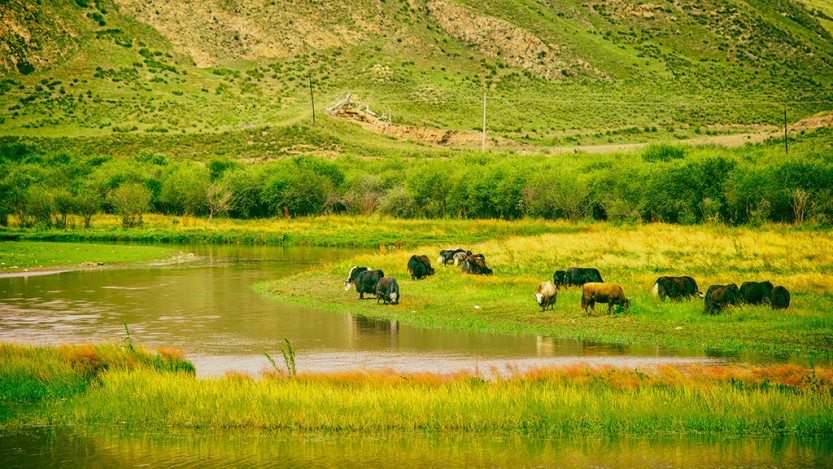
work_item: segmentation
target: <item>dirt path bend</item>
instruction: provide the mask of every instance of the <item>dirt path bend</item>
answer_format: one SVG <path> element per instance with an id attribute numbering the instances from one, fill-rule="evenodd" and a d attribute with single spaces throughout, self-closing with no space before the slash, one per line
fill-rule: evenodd
<path id="1" fill-rule="evenodd" d="M 765 133 L 749 133 L 718 136 L 712 136 L 699 138 L 673 141 L 675 143 L 689 145 L 715 145 L 729 147 L 735 147 L 744 145 L 748 143 L 753 144 L 761 143 L 771 137 L 777 137 L 778 133 L 769 132 Z M 567 147 L 546 147 L 544 150 L 552 154 L 577 153 L 606 153 L 635 151 L 646 147 L 652 143 L 644 142 L 642 143 L 610 144 L 606 145 L 590 145 Z"/>

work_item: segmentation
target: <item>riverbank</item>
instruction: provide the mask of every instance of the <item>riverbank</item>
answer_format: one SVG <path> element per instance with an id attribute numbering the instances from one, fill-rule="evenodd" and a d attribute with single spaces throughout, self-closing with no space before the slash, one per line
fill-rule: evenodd
<path id="1" fill-rule="evenodd" d="M 561 233 L 511 237 L 461 246 L 483 254 L 494 276 L 461 275 L 459 268 L 434 266 L 437 274 L 421 281 L 411 280 L 406 270 L 409 256 L 425 254 L 433 260 L 445 244 L 367 254 L 257 286 L 259 292 L 277 300 L 339 312 L 403 322 L 420 326 L 589 340 L 595 342 L 679 347 L 717 353 L 761 353 L 784 359 L 830 361 L 833 356 L 833 308 L 828 300 L 833 287 L 833 243 L 827 233 L 775 226 L 752 229 L 710 225 L 687 226 L 656 224 L 626 227 L 595 225 Z M 767 306 L 732 307 L 718 315 L 703 314 L 703 301 L 660 302 L 651 295 L 653 282 L 661 275 L 692 275 L 704 292 L 710 285 L 769 280 L 790 290 L 793 302 L 788 310 L 776 311 Z M 533 297 L 539 283 L 551 279 L 554 271 L 572 266 L 593 266 L 600 270 L 604 280 L 621 284 L 627 297 L 634 297 L 629 310 L 608 316 L 604 304 L 588 317 L 580 307 L 580 288 L 561 290 L 554 310 L 541 312 Z M 373 301 L 358 301 L 356 292 L 344 292 L 341 286 L 352 265 L 370 266 L 398 279 L 402 299 L 397 306 L 382 306 Z"/>
<path id="2" fill-rule="evenodd" d="M 0 240 L 18 241 L 97 242 L 124 242 L 168 244 L 190 244 L 194 243 L 293 246 L 348 247 L 378 249 L 396 249 L 441 243 L 473 243 L 510 237 L 548 233 L 579 232 L 589 224 L 537 219 L 512 220 L 450 220 L 400 219 L 382 216 L 359 216 L 337 215 L 283 219 L 264 219 L 250 220 L 216 219 L 146 214 L 140 226 L 128 229 L 122 227 L 120 219 L 112 215 L 100 214 L 95 216 L 90 228 L 48 229 L 20 228 L 13 224 L 0 230 Z M 70 226 L 81 227 L 81 220 L 70 216 Z"/>
<path id="3" fill-rule="evenodd" d="M 403 374 L 384 372 L 356 372 L 329 374 L 298 373 L 291 378 L 281 366 L 257 379 L 240 373 L 217 379 L 198 379 L 177 351 L 162 349 L 155 351 L 116 345 L 41 347 L 0 344 L 0 426 L 10 429 L 19 426 L 112 426 L 128 431 L 212 431 L 236 429 L 256 429 L 305 434 L 324 432 L 352 433 L 387 432 L 531 434 L 555 436 L 584 435 L 673 435 L 688 434 L 822 437 L 833 433 L 833 372 L 828 368 L 809 368 L 792 365 L 769 367 L 732 366 L 728 367 L 664 366 L 648 370 L 577 366 L 531 370 L 506 377 L 489 373 Z"/>
<path id="4" fill-rule="evenodd" d="M 192 260 L 194 256 L 171 247 L 163 246 L 123 245 L 69 242 L 65 243 L 52 243 L 21 241 L 0 241 L 0 278 L 36 275 L 43 275 L 78 270 L 109 268 L 153 262 L 157 265 L 181 263 Z"/>

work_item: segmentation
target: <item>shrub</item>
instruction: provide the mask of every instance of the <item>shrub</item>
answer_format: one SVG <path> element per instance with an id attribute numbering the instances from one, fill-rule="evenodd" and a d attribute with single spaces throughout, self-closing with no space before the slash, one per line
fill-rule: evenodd
<path id="1" fill-rule="evenodd" d="M 121 217 L 122 225 L 126 228 L 137 226 L 142 223 L 142 216 L 148 209 L 150 205 L 151 195 L 151 191 L 144 186 L 136 183 L 127 183 L 109 192 L 107 198 L 116 213 Z"/>
<path id="2" fill-rule="evenodd" d="M 677 159 L 683 159 L 686 155 L 686 151 L 683 147 L 666 144 L 651 144 L 642 152 L 642 158 L 647 162 L 667 161 Z"/>

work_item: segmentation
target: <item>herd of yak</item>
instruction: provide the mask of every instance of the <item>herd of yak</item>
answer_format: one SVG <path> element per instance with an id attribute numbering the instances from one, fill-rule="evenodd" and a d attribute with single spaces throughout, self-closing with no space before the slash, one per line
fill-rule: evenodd
<path id="1" fill-rule="evenodd" d="M 705 294 L 700 291 L 695 280 L 688 276 L 662 276 L 657 279 L 653 287 L 653 294 L 661 300 L 669 299 L 677 301 L 704 298 L 704 313 L 715 314 L 730 305 L 754 305 L 767 304 L 776 309 L 788 309 L 790 302 L 790 293 L 784 286 L 775 286 L 770 282 L 745 282 L 739 287 L 735 284 L 709 286 Z M 573 286 L 582 287 L 581 305 L 587 315 L 589 310 L 593 311 L 595 303 L 608 304 L 608 314 L 612 314 L 613 306 L 618 306 L 626 310 L 633 298 L 626 297 L 621 286 L 615 283 L 604 282 L 597 268 L 570 267 L 566 270 L 555 270 L 552 281 L 541 282 L 535 295 L 542 312 L 554 308 L 559 289 Z M 401 297 L 396 279 L 385 275 L 382 270 L 373 270 L 367 267 L 354 266 L 350 270 L 344 285 L 346 291 L 355 286 L 361 300 L 365 294 L 376 295 L 377 303 L 398 304 Z M 437 261 L 442 267 L 452 262 L 456 266 L 460 266 L 463 274 L 490 275 L 494 272 L 486 266 L 485 256 L 458 248 L 441 250 Z M 408 261 L 407 268 L 412 280 L 417 280 L 433 275 L 435 271 L 428 257 L 414 255 Z"/>

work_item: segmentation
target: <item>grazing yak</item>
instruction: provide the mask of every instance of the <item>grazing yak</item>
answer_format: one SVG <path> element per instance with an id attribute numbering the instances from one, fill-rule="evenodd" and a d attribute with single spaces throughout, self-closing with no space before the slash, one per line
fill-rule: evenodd
<path id="1" fill-rule="evenodd" d="M 472 251 L 467 251 L 463 252 L 459 252 L 455 254 L 454 254 L 453 258 L 454 266 L 460 266 L 468 257 L 472 255 Z"/>
<path id="2" fill-rule="evenodd" d="M 408 272 L 411 276 L 412 280 L 418 280 L 435 274 L 435 270 L 431 267 L 429 258 L 424 255 L 419 256 L 415 255 L 412 255 L 407 264 L 407 268 Z"/>
<path id="3" fill-rule="evenodd" d="M 368 267 L 353 266 L 350 270 L 348 274 L 347 278 L 344 283 L 344 287 L 345 291 L 349 290 L 353 284 L 353 282 L 359 274 L 366 271 L 372 270 Z"/>
<path id="4" fill-rule="evenodd" d="M 381 300 L 385 304 L 398 304 L 400 296 L 398 284 L 395 278 L 387 276 L 382 278 L 381 278 L 377 284 L 376 289 L 377 305 Z"/>
<path id="5" fill-rule="evenodd" d="M 475 254 L 467 257 L 463 262 L 461 271 L 463 274 L 486 275 L 492 275 L 493 273 L 492 269 L 488 268 L 485 263 L 485 256 L 482 254 Z"/>
<path id="6" fill-rule="evenodd" d="M 710 286 L 705 295 L 704 300 L 704 313 L 714 314 L 718 312 L 728 305 L 735 305 L 739 303 L 739 296 L 737 284 L 732 283 L 727 285 L 714 285 Z"/>
<path id="7" fill-rule="evenodd" d="M 553 275 L 553 284 L 557 286 L 556 287 L 560 288 L 562 286 L 566 286 L 566 271 L 562 270 L 556 270 Z"/>
<path id="8" fill-rule="evenodd" d="M 769 295 L 769 301 L 772 308 L 777 309 L 787 309 L 790 304 L 790 293 L 785 287 L 781 286 L 777 286 L 772 289 Z"/>
<path id="9" fill-rule="evenodd" d="M 620 285 L 613 283 L 587 282 L 583 286 L 581 305 L 584 310 L 586 315 L 588 314 L 588 306 L 593 312 L 595 303 L 607 303 L 609 307 L 608 315 L 612 314 L 612 309 L 614 305 L 621 305 L 624 310 L 627 310 L 630 302 L 633 298 L 626 298 Z"/>
<path id="10" fill-rule="evenodd" d="M 739 289 L 739 300 L 741 304 L 758 305 L 763 303 L 769 300 L 769 296 L 773 289 L 773 284 L 767 280 L 763 282 L 743 282 Z"/>
<path id="11" fill-rule="evenodd" d="M 376 288 L 378 283 L 385 275 L 382 270 L 370 270 L 359 273 L 352 282 L 360 296 L 359 299 L 364 299 L 364 293 L 376 295 Z"/>
<path id="12" fill-rule="evenodd" d="M 460 248 L 452 248 L 448 249 L 441 250 L 437 259 L 437 263 L 444 267 L 447 263 L 452 261 L 458 253 L 465 253 L 466 251 Z M 456 260 L 455 263 L 456 266 Z"/>
<path id="13" fill-rule="evenodd" d="M 692 277 L 686 276 L 662 276 L 657 279 L 653 288 L 653 294 L 661 300 L 668 298 L 675 301 L 680 301 L 684 298 L 690 301 L 692 297 L 704 298 L 704 294 L 699 291 L 696 281 Z"/>
<path id="14" fill-rule="evenodd" d="M 587 268 L 571 267 L 567 269 L 565 276 L 565 286 L 581 286 L 589 282 L 602 283 L 604 282 L 599 272 L 596 268 Z"/>
<path id="15" fill-rule="evenodd" d="M 557 299 L 558 289 L 556 285 L 552 282 L 548 281 L 540 284 L 535 295 L 538 305 L 542 308 L 542 312 L 546 311 L 546 308 L 553 309 Z"/>

